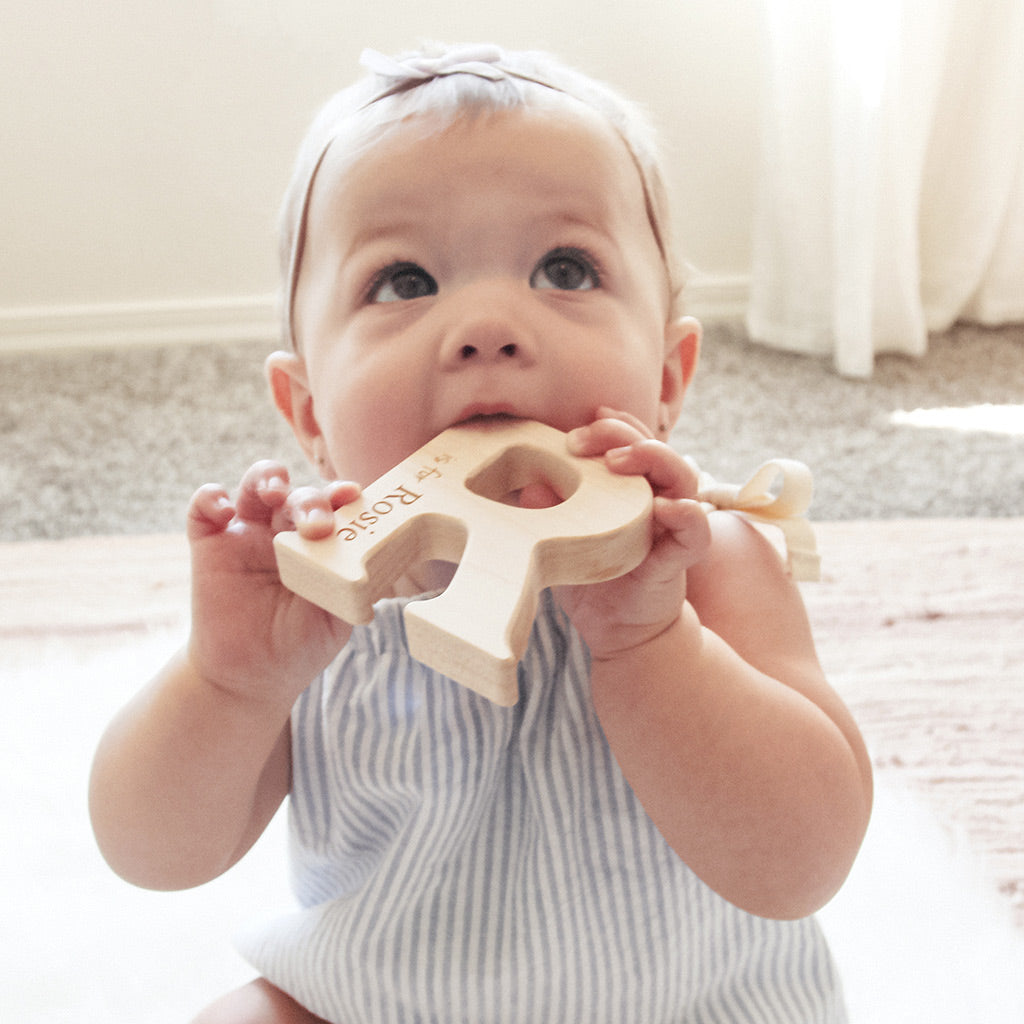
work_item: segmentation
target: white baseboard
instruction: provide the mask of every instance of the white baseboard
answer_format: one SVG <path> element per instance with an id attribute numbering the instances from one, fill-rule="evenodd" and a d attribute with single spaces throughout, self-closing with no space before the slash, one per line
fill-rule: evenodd
<path id="1" fill-rule="evenodd" d="M 274 341 L 279 335 L 276 299 L 273 295 L 235 298 L 143 303 L 111 303 L 57 307 L 0 308 L 0 352 L 69 348 L 114 347 L 173 343 L 252 341 Z"/>
<path id="2" fill-rule="evenodd" d="M 143 303 L 104 303 L 63 306 L 0 309 L 0 352 L 70 348 L 113 347 L 196 342 L 275 341 L 279 336 L 276 297 L 268 296 Z M 686 311 L 707 322 L 744 317 L 747 308 L 750 284 L 747 275 L 696 275 L 687 283 Z"/>
<path id="3" fill-rule="evenodd" d="M 684 307 L 686 312 L 705 322 L 741 319 L 747 314 L 750 292 L 750 276 L 745 274 L 694 274 L 687 283 L 684 295 Z"/>

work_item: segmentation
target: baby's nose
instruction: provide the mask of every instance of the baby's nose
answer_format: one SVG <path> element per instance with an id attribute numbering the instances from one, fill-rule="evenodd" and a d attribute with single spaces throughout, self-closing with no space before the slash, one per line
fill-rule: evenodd
<path id="1" fill-rule="evenodd" d="M 537 348 L 533 333 L 528 323 L 515 311 L 513 303 L 496 301 L 496 297 L 479 294 L 472 307 L 458 310 L 447 332 L 442 349 L 442 361 L 448 368 L 457 369 L 473 364 L 494 364 L 518 362 L 529 366 L 536 360 Z"/>
<path id="2" fill-rule="evenodd" d="M 476 343 L 472 344 L 467 342 L 463 344 L 459 350 L 458 355 L 462 360 L 469 360 L 475 357 L 498 357 L 515 358 L 521 351 L 520 346 L 514 341 L 495 340 L 491 337 L 483 339 L 475 339 Z"/>
<path id="3" fill-rule="evenodd" d="M 535 356 L 534 348 L 522 326 L 504 317 L 480 315 L 473 318 L 471 322 L 461 322 L 450 331 L 444 347 L 444 362 L 454 368 L 472 363 L 501 363 L 515 361 L 532 363 Z"/>

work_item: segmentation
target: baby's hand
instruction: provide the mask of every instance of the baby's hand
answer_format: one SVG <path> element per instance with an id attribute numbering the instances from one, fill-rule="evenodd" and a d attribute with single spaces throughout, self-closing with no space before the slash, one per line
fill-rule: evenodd
<path id="1" fill-rule="evenodd" d="M 291 489 L 287 470 L 277 462 L 264 461 L 254 464 L 245 474 L 234 499 L 219 485 L 206 485 L 197 491 L 189 505 L 187 533 L 192 553 L 192 630 L 188 653 L 199 675 L 221 687 L 247 697 L 291 703 L 336 654 L 348 638 L 351 627 L 290 592 L 280 583 L 273 544 L 275 533 L 292 529 L 313 540 L 329 535 L 334 526 L 333 511 L 360 494 L 358 483 L 335 483 L 321 489 L 310 487 Z"/>
<path id="2" fill-rule="evenodd" d="M 630 415 L 602 407 L 594 424 L 571 431 L 568 442 L 570 453 L 580 456 L 602 456 L 612 473 L 645 475 L 654 493 L 652 546 L 645 560 L 627 575 L 605 583 L 561 588 L 559 598 L 596 659 L 612 657 L 658 636 L 680 616 L 686 598 L 686 571 L 707 556 L 711 537 L 706 513 L 697 498 L 697 472 L 670 446 L 653 438 L 643 424 Z"/>

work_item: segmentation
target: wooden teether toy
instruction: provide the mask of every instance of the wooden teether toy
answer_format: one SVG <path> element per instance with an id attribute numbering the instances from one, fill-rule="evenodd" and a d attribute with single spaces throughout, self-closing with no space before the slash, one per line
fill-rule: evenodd
<path id="1" fill-rule="evenodd" d="M 373 618 L 373 605 L 407 567 L 432 558 L 459 563 L 454 576 L 443 594 L 410 603 L 403 612 L 409 649 L 412 656 L 501 705 L 511 706 L 519 699 L 516 668 L 528 642 L 540 590 L 551 585 L 599 582 L 625 574 L 641 562 L 649 549 L 652 494 L 645 478 L 612 474 L 599 459 L 574 457 L 567 452 L 565 434 L 540 422 L 494 419 L 452 426 L 364 490 L 358 499 L 336 511 L 334 535 L 312 542 L 293 532 L 279 534 L 274 541 L 281 580 L 288 588 L 351 624 L 365 624 Z M 566 499 L 549 509 L 522 508 L 504 502 L 524 485 L 543 479 Z"/>

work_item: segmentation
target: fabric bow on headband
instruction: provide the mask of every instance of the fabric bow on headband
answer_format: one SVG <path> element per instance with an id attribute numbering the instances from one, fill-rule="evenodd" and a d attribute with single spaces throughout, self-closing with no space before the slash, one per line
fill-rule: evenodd
<path id="1" fill-rule="evenodd" d="M 775 459 L 764 463 L 744 485 L 721 484 L 699 469 L 698 500 L 713 508 L 736 511 L 756 523 L 769 524 L 781 530 L 785 541 L 787 564 L 795 580 L 816 581 L 820 579 L 820 559 L 813 530 L 806 516 L 812 498 L 812 479 L 810 470 L 801 462 L 788 459 Z"/>
<path id="2" fill-rule="evenodd" d="M 456 48 L 438 57 L 428 57 L 420 55 L 403 60 L 398 60 L 372 49 L 365 49 L 360 56 L 360 65 L 368 70 L 381 76 L 407 80 L 411 79 L 422 80 L 459 73 L 466 73 L 493 80 L 498 80 L 507 74 L 498 66 L 502 56 L 500 49 L 496 46 L 487 45 Z"/>
<path id="3" fill-rule="evenodd" d="M 418 54 L 402 59 L 395 59 L 372 49 L 365 49 L 360 56 L 360 65 L 371 72 L 385 78 L 393 79 L 395 83 L 369 101 L 375 102 L 433 79 L 459 74 L 468 74 L 494 82 L 513 77 L 559 91 L 558 86 L 504 66 L 502 62 L 503 52 L 495 45 L 471 45 L 455 48 L 434 58 Z"/>

